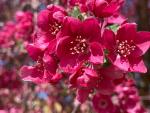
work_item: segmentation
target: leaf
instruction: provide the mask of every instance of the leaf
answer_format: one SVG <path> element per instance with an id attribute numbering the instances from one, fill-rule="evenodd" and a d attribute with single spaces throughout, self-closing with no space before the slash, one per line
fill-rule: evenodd
<path id="1" fill-rule="evenodd" d="M 115 24 L 111 25 L 107 27 L 114 32 L 117 32 L 119 25 Z"/>
<path id="2" fill-rule="evenodd" d="M 79 19 L 82 20 L 84 19 L 84 17 L 81 12 L 79 8 L 80 7 L 75 6 L 71 12 L 70 16 L 71 14 L 71 16 Z"/>

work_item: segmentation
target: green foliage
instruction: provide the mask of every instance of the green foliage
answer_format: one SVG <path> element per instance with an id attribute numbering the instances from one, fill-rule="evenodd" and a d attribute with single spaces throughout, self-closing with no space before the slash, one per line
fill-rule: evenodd
<path id="1" fill-rule="evenodd" d="M 117 31 L 119 27 L 119 25 L 118 24 L 115 24 L 108 26 L 108 29 L 112 30 L 113 32 L 117 32 Z"/>
<path id="2" fill-rule="evenodd" d="M 71 16 L 77 18 L 81 20 L 84 20 L 84 17 L 81 12 L 79 8 L 80 7 L 75 6 L 72 10 L 70 14 Z"/>

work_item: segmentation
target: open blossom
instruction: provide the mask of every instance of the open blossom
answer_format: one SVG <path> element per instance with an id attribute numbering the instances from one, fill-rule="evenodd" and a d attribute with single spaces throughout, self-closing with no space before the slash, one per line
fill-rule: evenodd
<path id="1" fill-rule="evenodd" d="M 84 102 L 88 97 L 88 95 L 94 91 L 94 90 L 99 92 L 100 93 L 105 95 L 109 95 L 113 93 L 115 89 L 116 86 L 121 83 L 125 81 L 126 78 L 125 77 L 126 74 L 122 71 L 116 67 L 112 65 L 108 67 L 98 69 L 94 68 L 86 67 L 80 64 L 75 68 L 73 73 L 69 76 L 69 81 L 71 89 L 72 88 L 76 88 L 77 90 L 77 98 L 80 102 Z"/>
<path id="2" fill-rule="evenodd" d="M 115 91 L 117 95 L 118 101 L 120 105 L 120 108 L 119 106 L 120 111 L 122 111 L 126 113 L 147 113 L 143 106 L 141 104 L 140 99 L 140 95 L 139 97 L 138 92 L 135 86 L 135 82 L 132 79 L 128 79 L 127 81 L 119 85 L 115 88 Z"/>
<path id="3" fill-rule="evenodd" d="M 84 102 L 88 97 L 88 96 L 92 91 L 93 93 L 93 91 L 96 86 L 98 82 L 99 77 L 97 73 L 92 69 L 79 65 L 75 70 L 73 74 L 71 74 L 69 78 L 70 86 L 72 88 L 77 88 L 77 98 L 80 102 Z"/>
<path id="4" fill-rule="evenodd" d="M 115 112 L 117 107 L 113 105 L 111 98 L 111 95 L 108 95 L 96 94 L 93 98 L 92 100 L 94 108 L 97 113 L 118 113 L 116 112 Z"/>
<path id="5" fill-rule="evenodd" d="M 33 44 L 29 44 L 27 45 L 27 49 L 28 53 L 32 59 L 36 61 L 36 64 L 33 66 L 23 66 L 21 70 L 21 74 L 24 80 L 36 82 L 34 83 L 42 83 L 46 82 L 55 83 L 62 77 L 61 74 L 56 73 L 56 71 L 58 67 L 58 60 L 55 56 L 55 55 L 56 37 L 57 33 L 59 32 L 62 27 L 63 19 L 67 14 L 63 8 L 59 6 L 55 5 L 50 5 L 44 10 L 39 13 L 38 18 L 38 31 L 34 36 L 34 42 Z"/>
<path id="6" fill-rule="evenodd" d="M 54 39 L 62 27 L 63 20 L 64 18 L 67 14 L 64 8 L 56 5 L 49 5 L 47 8 L 47 9 L 41 11 L 38 16 L 38 21 L 37 21 L 39 29 L 47 34 L 48 38 Z"/>
<path id="7" fill-rule="evenodd" d="M 97 70 L 99 77 L 98 82 L 96 87 L 98 91 L 102 94 L 106 94 L 108 95 L 112 93 L 117 85 L 121 83 L 126 79 L 125 76 L 126 74 L 122 71 L 116 67 L 112 65 L 111 66 L 103 68 Z"/>
<path id="8" fill-rule="evenodd" d="M 125 0 L 88 0 L 87 3 L 89 9 L 95 16 L 103 18 L 112 16 L 113 14 L 117 12 L 124 1 Z"/>
<path id="9" fill-rule="evenodd" d="M 70 5 L 69 6 L 68 12 L 75 6 L 79 7 L 81 11 L 85 12 L 82 19 L 81 17 L 75 18 L 80 12 L 73 10 L 73 17 L 68 16 L 70 13 L 67 13 L 63 7 L 56 5 L 50 5 L 39 13 L 37 21 L 37 29 L 36 33 L 33 37 L 33 44 L 27 44 L 26 48 L 29 55 L 34 61 L 33 66 L 23 66 L 21 69 L 21 75 L 24 81 L 31 81 L 35 83 L 57 83 L 61 80 L 63 76 L 67 78 L 68 81 L 64 81 L 66 82 L 70 89 L 76 90 L 76 97 L 78 101 L 82 103 L 86 101 L 88 98 L 92 99 L 94 109 L 98 113 L 123 113 L 121 112 L 130 113 L 142 113 L 142 107 L 140 106 L 139 97 L 135 88 L 129 87 L 118 87 L 116 90 L 116 87 L 122 83 L 126 82 L 128 80 L 127 73 L 130 72 L 146 72 L 146 68 L 143 62 L 142 57 L 149 48 L 150 46 L 150 32 L 136 32 L 136 24 L 130 23 L 126 23 L 126 19 L 118 13 L 120 8 L 124 1 L 125 0 L 70 0 L 68 1 L 64 0 L 64 6 Z M 26 22 L 31 19 L 23 19 L 24 15 L 22 13 L 18 13 L 16 20 L 21 23 L 18 28 L 26 30 L 29 26 L 26 26 Z M 120 28 L 114 34 L 113 30 L 105 29 L 105 25 L 114 24 L 114 23 L 120 25 Z M 104 20 L 102 24 L 99 21 Z M 116 97 L 114 101 L 112 97 Z M 110 25 L 107 27 L 111 29 Z M 24 20 L 22 23 L 22 19 Z"/>
<path id="10" fill-rule="evenodd" d="M 99 93 L 95 94 L 92 100 L 94 108 L 97 113 L 147 113 L 143 106 L 142 106 L 140 102 L 140 98 L 138 94 L 136 87 L 135 89 L 135 84 L 132 80 L 128 78 L 127 80 L 116 86 L 115 91 L 114 89 L 114 94 L 106 95 Z"/>
<path id="11" fill-rule="evenodd" d="M 112 63 L 121 69 L 125 71 L 134 72 L 140 72 L 145 73 L 147 70 L 142 59 L 142 55 L 144 55 L 149 48 L 150 46 L 150 33 L 148 32 L 141 31 L 139 32 L 136 31 L 136 24 L 132 23 L 127 23 L 123 25 L 122 25 L 117 32 L 116 36 L 111 30 L 105 30 L 104 34 L 103 35 L 104 45 L 108 51 L 108 57 Z"/>
<path id="12" fill-rule="evenodd" d="M 75 18 L 69 17 L 68 16 L 65 20 L 65 23 L 62 29 L 57 37 L 58 43 L 57 41 L 56 53 L 58 57 L 60 60 L 60 64 L 63 68 L 64 67 L 68 65 L 74 66 L 78 63 L 84 60 L 89 60 L 94 63 L 103 63 L 103 52 L 101 48 L 101 44 L 99 43 L 100 37 L 100 30 L 99 25 L 96 19 L 92 18 L 89 18 L 83 21 L 83 22 Z"/>
<path id="13" fill-rule="evenodd" d="M 24 66 L 21 68 L 21 72 L 22 78 L 26 81 L 31 81 L 35 83 L 42 83 L 47 82 L 54 83 L 58 81 L 61 77 L 61 75 L 60 74 L 56 74 L 56 71 L 58 67 L 58 62 L 56 58 L 52 55 L 48 53 L 45 52 L 45 48 L 39 48 L 41 47 L 33 44 L 29 44 L 28 46 L 27 44 L 27 50 L 29 54 L 32 58 L 33 59 L 37 62 L 36 63 L 34 66 Z"/>
<path id="14" fill-rule="evenodd" d="M 47 9 L 41 11 L 38 16 L 38 22 L 37 20 L 38 27 L 38 31 L 34 37 L 34 39 L 35 43 L 41 45 L 41 46 L 49 44 L 50 46 L 48 47 L 49 53 L 54 53 L 56 45 L 56 36 L 62 28 L 64 19 L 67 14 L 67 13 L 64 8 L 57 5 L 49 5 L 47 8 Z"/>

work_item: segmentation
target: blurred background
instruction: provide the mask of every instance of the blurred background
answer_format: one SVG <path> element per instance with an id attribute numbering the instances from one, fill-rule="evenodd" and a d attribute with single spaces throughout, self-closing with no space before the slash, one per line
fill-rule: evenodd
<path id="1" fill-rule="evenodd" d="M 75 94 L 67 90 L 65 84 L 61 83 L 61 85 L 54 86 L 49 84 L 37 85 L 28 82 L 24 82 L 20 80 L 18 69 L 24 64 L 28 64 L 25 62 L 30 59 L 27 56 L 26 52 L 22 48 L 21 41 L 16 43 L 20 46 L 14 46 L 6 50 L 0 50 L 0 113 L 57 113 L 94 113 L 90 107 L 92 107 L 90 102 L 87 102 L 79 106 L 78 102 L 74 101 Z M 38 12 L 46 7 L 46 5 L 50 4 L 55 1 L 57 4 L 57 0 L 4 0 L 0 0 L 0 29 L 9 21 L 15 21 L 15 15 L 16 11 L 20 10 L 25 11 L 32 11 L 36 16 Z M 139 30 L 143 30 L 150 31 L 150 0 L 127 0 L 122 8 L 122 14 L 127 18 L 129 22 L 137 22 Z M 136 81 L 137 86 L 144 105 L 145 107 L 150 109 L 150 52 L 149 50 L 145 56 L 144 55 L 145 60 L 145 64 L 146 64 L 148 68 L 148 72 L 145 74 L 140 74 L 136 73 L 134 77 Z M 5 64 L 8 70 L 3 69 Z M 61 0 L 62 3 L 66 0 Z M 13 24 L 10 28 L 13 29 Z"/>

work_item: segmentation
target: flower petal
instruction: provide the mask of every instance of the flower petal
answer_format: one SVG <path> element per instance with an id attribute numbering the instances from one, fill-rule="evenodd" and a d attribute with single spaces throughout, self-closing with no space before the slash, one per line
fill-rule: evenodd
<path id="1" fill-rule="evenodd" d="M 31 81 L 35 83 L 42 83 L 42 79 L 43 73 L 39 72 L 35 67 L 29 66 L 23 66 L 20 71 L 21 76 L 24 81 Z"/>
<path id="2" fill-rule="evenodd" d="M 123 25 L 122 25 L 117 32 L 116 40 L 123 41 L 127 40 L 128 41 L 130 42 L 132 39 L 134 41 L 136 37 L 136 29 L 137 25 L 134 23 L 127 23 Z"/>
<path id="3" fill-rule="evenodd" d="M 27 50 L 30 57 L 34 60 L 38 60 L 40 56 L 41 58 L 43 55 L 43 50 L 37 46 L 33 44 L 28 44 L 26 47 Z"/>
<path id="4" fill-rule="evenodd" d="M 122 59 L 119 55 L 115 58 L 117 59 L 113 62 L 114 65 L 120 69 L 125 71 L 129 71 L 129 67 L 130 65 L 128 59 Z"/>
<path id="5" fill-rule="evenodd" d="M 138 58 L 130 59 L 130 71 L 133 72 L 146 73 L 147 71 L 147 69 L 141 57 Z"/>
<path id="6" fill-rule="evenodd" d="M 58 67 L 58 63 L 56 59 L 48 54 L 46 52 L 43 57 L 43 60 L 45 69 L 49 71 L 50 73 L 55 74 Z"/>
<path id="7" fill-rule="evenodd" d="M 142 31 L 137 33 L 137 37 L 135 41 L 137 42 L 135 42 L 138 47 L 142 50 L 143 54 L 147 53 L 146 52 L 150 47 L 150 32 L 146 32 Z"/>
<path id="8" fill-rule="evenodd" d="M 95 42 L 93 42 L 93 44 L 92 42 L 90 46 L 91 52 L 90 60 L 92 63 L 99 64 L 103 64 L 104 60 L 104 56 L 103 52 L 102 47 L 99 43 Z"/>
<path id="9" fill-rule="evenodd" d="M 48 31 L 49 30 L 49 26 L 48 23 L 50 23 L 50 11 L 46 9 L 44 10 L 43 10 L 39 13 L 38 17 L 38 21 L 37 24 L 38 22 L 38 27 L 45 31 Z"/>
<path id="10" fill-rule="evenodd" d="M 115 45 L 116 47 L 115 35 L 113 31 L 106 29 L 105 28 L 102 38 L 102 42 L 105 47 L 109 49 L 113 49 L 114 47 Z"/>
<path id="11" fill-rule="evenodd" d="M 78 19 L 71 17 L 67 17 L 64 19 L 63 32 L 62 30 L 63 34 L 67 35 L 65 34 L 72 34 L 77 33 L 75 34 L 80 34 L 80 33 L 82 30 L 82 22 Z M 66 32 L 67 31 L 69 32 Z"/>
<path id="12" fill-rule="evenodd" d="M 123 75 L 123 71 L 116 67 L 117 66 L 111 65 L 108 67 L 103 68 L 100 70 L 100 74 L 106 77 L 108 78 L 106 79 L 112 79 L 110 80 L 118 79 L 122 78 L 124 74 Z M 111 73 L 111 74 L 110 75 L 110 73 Z"/>
<path id="13" fill-rule="evenodd" d="M 109 5 L 102 10 L 103 17 L 108 17 L 112 15 L 119 9 L 119 5 L 116 3 L 110 3 Z"/>
<path id="14" fill-rule="evenodd" d="M 90 92 L 90 90 L 78 89 L 77 92 L 77 97 L 76 97 L 78 101 L 82 103 L 85 102 L 88 97 L 88 96 Z"/>
<path id="15" fill-rule="evenodd" d="M 99 24 L 97 20 L 97 19 L 91 17 L 87 19 L 83 22 L 83 24 L 82 35 L 84 33 L 85 38 L 88 38 L 90 42 L 93 41 L 91 42 L 95 41 L 99 41 L 101 37 Z"/>

